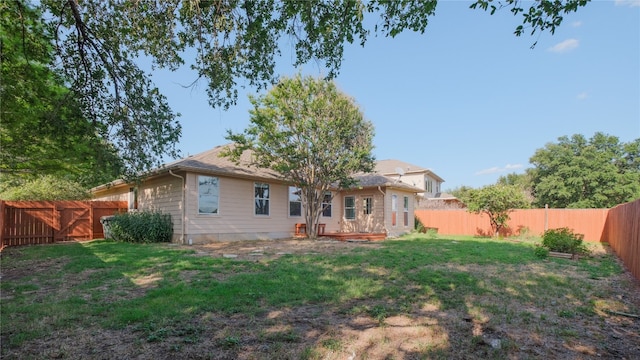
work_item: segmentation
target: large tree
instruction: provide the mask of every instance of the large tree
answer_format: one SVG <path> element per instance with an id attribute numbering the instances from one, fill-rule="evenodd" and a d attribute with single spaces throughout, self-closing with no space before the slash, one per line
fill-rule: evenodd
<path id="1" fill-rule="evenodd" d="M 64 177 L 66 181 L 75 181 L 84 186 L 92 186 L 110 180 L 119 175 L 121 164 L 115 148 L 96 133 L 94 124 L 83 117 L 80 107 L 60 74 L 53 69 L 53 43 L 41 23 L 41 15 L 34 9 L 16 1 L 0 3 L 0 117 L 0 171 L 3 183 L 21 184 L 44 175 Z"/>
<path id="2" fill-rule="evenodd" d="M 527 194 L 520 186 L 514 185 L 504 185 L 499 184 L 485 186 L 479 189 L 467 189 L 463 194 L 462 200 L 467 206 L 469 212 L 486 214 L 489 218 L 494 233 L 497 237 L 501 230 L 508 226 L 508 222 L 510 218 L 509 213 L 515 209 L 528 208 L 530 204 L 527 198 Z"/>
<path id="3" fill-rule="evenodd" d="M 317 236 L 317 225 L 323 209 L 323 198 L 330 189 L 351 187 L 356 184 L 353 175 L 358 172 L 367 172 L 372 170 L 374 163 L 372 153 L 373 125 L 366 120 L 354 100 L 339 91 L 333 82 L 299 75 L 292 78 L 284 78 L 265 95 L 250 98 L 254 107 L 250 112 L 250 124 L 244 132 L 235 134 L 229 132 L 227 138 L 235 143 L 234 147 L 229 148 L 227 155 L 237 160 L 244 151 L 249 150 L 254 153 L 252 166 L 272 169 L 281 175 L 283 179 L 292 183 L 299 189 L 307 226 L 307 234 L 311 237 Z"/>
<path id="4" fill-rule="evenodd" d="M 530 161 L 535 167 L 532 172 L 532 181 L 536 205 L 541 207 L 546 204 L 555 208 L 606 208 L 640 198 L 640 138 L 625 144 L 616 137 L 598 132 L 588 139 L 578 133 L 570 137 L 564 136 L 558 138 L 558 143 L 550 143 L 535 152 Z"/>
<path id="5" fill-rule="evenodd" d="M 138 65 L 138 59 L 143 56 L 151 60 L 154 67 L 173 69 L 186 65 L 194 69 L 199 79 L 206 82 L 211 105 L 227 107 L 236 103 L 239 88 L 244 85 L 265 89 L 278 81 L 275 66 L 284 37 L 291 43 L 295 52 L 294 66 L 313 60 L 325 65 L 329 79 L 337 74 L 341 64 L 345 44 L 355 42 L 364 45 L 371 32 L 393 37 L 406 30 L 424 32 L 430 18 L 435 12 L 437 2 L 421 0 L 320 0 L 316 1 L 238 0 L 169 0 L 162 1 L 69 0 L 39 0 L 32 3 L 43 15 L 36 19 L 46 35 L 54 40 L 55 61 L 43 65 L 57 70 L 63 75 L 84 119 L 88 119 L 97 133 L 117 149 L 131 174 L 158 164 L 166 155 L 177 156 L 174 146 L 180 135 L 180 127 L 165 98 L 153 84 L 149 73 Z M 516 36 L 525 32 L 548 31 L 553 33 L 565 14 L 584 6 L 589 0 L 499 0 L 477 0 L 470 7 L 494 12 L 508 12 L 521 17 L 522 24 L 515 29 Z M 12 3 L 29 8 L 29 1 L 14 0 L 0 3 L 3 13 Z M 20 14 L 12 14 L 6 18 L 18 24 L 21 20 Z"/>

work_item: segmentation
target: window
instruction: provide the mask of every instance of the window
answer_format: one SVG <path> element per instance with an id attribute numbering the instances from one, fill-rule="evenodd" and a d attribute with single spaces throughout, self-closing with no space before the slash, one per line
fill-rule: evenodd
<path id="1" fill-rule="evenodd" d="M 137 195 L 138 189 L 134 187 L 129 188 L 128 204 L 128 208 L 130 211 L 135 210 L 139 207 L 138 206 L 137 200 L 138 202 Z"/>
<path id="2" fill-rule="evenodd" d="M 219 180 L 217 177 L 205 176 L 198 176 L 198 214 L 218 214 L 219 206 Z"/>
<path id="3" fill-rule="evenodd" d="M 396 226 L 397 224 L 397 195 L 393 194 L 395 195 L 392 195 L 392 203 L 391 201 L 392 211 L 391 215 L 392 217 L 392 226 Z"/>
<path id="4" fill-rule="evenodd" d="M 350 220 L 356 219 L 355 218 L 355 197 L 353 196 L 346 196 L 344 199 L 344 203 L 345 219 Z"/>
<path id="5" fill-rule="evenodd" d="M 367 215 L 368 215 L 372 214 L 373 206 L 373 202 L 371 197 L 364 197 L 363 200 L 363 204 L 364 214 Z"/>
<path id="6" fill-rule="evenodd" d="M 433 192 L 433 181 L 430 179 L 426 179 L 425 182 L 425 188 L 426 192 L 431 193 Z"/>
<path id="7" fill-rule="evenodd" d="M 302 204 L 300 195 L 301 193 L 299 188 L 289 186 L 289 216 L 294 216 L 298 217 L 301 216 Z"/>
<path id="8" fill-rule="evenodd" d="M 408 196 L 404 196 L 403 200 L 403 209 L 404 223 L 403 223 L 405 227 L 409 225 L 409 198 Z"/>
<path id="9" fill-rule="evenodd" d="M 331 217 L 332 215 L 331 203 L 332 197 L 332 193 L 330 192 L 325 192 L 322 203 L 322 216 L 325 217 Z"/>
<path id="10" fill-rule="evenodd" d="M 255 210 L 255 215 L 269 215 L 269 184 L 263 183 L 254 183 Z"/>

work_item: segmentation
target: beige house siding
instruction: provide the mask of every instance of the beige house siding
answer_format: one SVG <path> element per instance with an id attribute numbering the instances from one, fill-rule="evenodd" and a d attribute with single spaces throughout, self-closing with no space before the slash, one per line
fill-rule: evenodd
<path id="1" fill-rule="evenodd" d="M 129 201 L 129 186 L 121 186 L 119 187 L 114 187 L 103 190 L 98 193 L 94 194 L 93 200 L 98 201 Z"/>
<path id="2" fill-rule="evenodd" d="M 340 232 L 354 232 L 352 233 L 365 232 L 380 233 L 385 232 L 385 227 L 383 222 L 385 209 L 384 208 L 384 198 L 382 193 L 376 189 L 363 190 L 346 192 L 342 192 L 340 198 L 340 213 L 341 221 Z M 355 212 L 356 218 L 352 220 L 345 219 L 344 203 L 344 199 L 349 196 L 355 196 Z M 372 198 L 373 203 L 372 214 L 365 214 L 364 199 L 368 197 Z"/>
<path id="3" fill-rule="evenodd" d="M 147 211 L 158 212 L 171 215 L 173 227 L 173 241 L 176 242 L 180 240 L 182 233 L 182 179 L 172 176 L 165 176 L 140 183 L 138 190 L 138 211 Z"/>
<path id="4" fill-rule="evenodd" d="M 289 217 L 288 185 L 266 181 L 257 181 L 269 184 L 269 215 L 255 215 L 254 185 L 256 181 L 218 176 L 219 180 L 219 209 L 218 214 L 198 214 L 198 173 L 188 173 L 186 184 L 186 217 L 185 242 L 204 243 L 219 241 L 291 238 L 294 234 L 296 223 L 304 223 L 304 217 Z M 321 218 L 320 222 L 326 224 L 326 231 L 334 231 L 338 228 L 335 224 L 335 209 L 331 209 L 333 213 L 331 218 Z"/>
<path id="5" fill-rule="evenodd" d="M 420 172 L 422 173 L 409 173 L 404 175 L 400 177 L 400 181 L 401 181 L 406 184 L 414 186 L 424 190 L 425 188 L 425 177 L 424 173 Z M 389 176 L 392 178 L 396 178 L 396 176 Z"/>

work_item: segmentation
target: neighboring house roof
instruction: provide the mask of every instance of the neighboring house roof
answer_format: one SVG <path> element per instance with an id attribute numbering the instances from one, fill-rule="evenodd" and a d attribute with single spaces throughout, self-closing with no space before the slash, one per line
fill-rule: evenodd
<path id="1" fill-rule="evenodd" d="M 377 174 L 365 173 L 361 173 L 353 176 L 358 180 L 360 188 L 375 188 L 380 187 L 393 188 L 411 192 L 416 193 L 424 192 L 424 190 L 422 189 L 385 176 Z"/>
<path id="2" fill-rule="evenodd" d="M 411 174 L 424 173 L 430 176 L 436 180 L 440 182 L 444 182 L 444 179 L 435 174 L 432 170 L 398 160 L 392 159 L 388 159 L 386 160 L 381 160 L 376 162 L 375 171 L 383 175 L 400 175 L 397 170 L 401 168 L 404 174 Z"/>
<path id="3" fill-rule="evenodd" d="M 150 178 L 166 174 L 170 172 L 185 171 L 247 179 L 276 180 L 285 182 L 281 175 L 271 169 L 259 168 L 250 165 L 252 155 L 250 151 L 245 151 L 242 155 L 238 164 L 226 157 L 221 156 L 222 151 L 233 144 L 227 144 L 218 146 L 210 150 L 168 163 L 145 174 L 144 178 Z M 365 188 L 378 187 L 385 187 L 401 189 L 411 192 L 423 192 L 424 190 L 398 181 L 382 175 L 376 174 L 358 174 L 354 175 L 359 182 L 359 187 Z M 93 188 L 92 191 L 96 191 L 109 187 L 127 184 L 122 180 L 117 180 L 113 182 Z"/>
<path id="4" fill-rule="evenodd" d="M 429 197 L 426 199 L 431 200 L 457 200 L 457 199 L 454 195 L 447 193 L 439 192 L 441 193 L 436 193 L 433 197 Z"/>

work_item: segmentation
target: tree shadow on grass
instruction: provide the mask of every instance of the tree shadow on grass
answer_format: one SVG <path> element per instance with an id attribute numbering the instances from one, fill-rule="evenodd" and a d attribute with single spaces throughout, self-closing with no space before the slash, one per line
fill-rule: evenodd
<path id="1" fill-rule="evenodd" d="M 589 283 L 575 283 L 561 272 L 576 267 L 568 262 L 544 262 L 534 257 L 531 245 L 487 240 L 416 239 L 408 241 L 388 241 L 379 249 L 367 249 L 340 255 L 286 256 L 265 262 L 216 259 L 149 245 L 102 243 L 71 249 L 78 253 L 43 258 L 69 260 L 58 270 L 64 273 L 57 283 L 56 296 L 41 299 L 55 305 L 66 297 L 78 302 L 59 306 L 73 315 L 61 318 L 62 322 L 77 319 L 80 326 L 64 326 L 57 322 L 48 328 L 53 333 L 68 334 L 64 340 L 41 333 L 25 347 L 14 350 L 28 355 L 36 347 L 65 347 L 67 357 L 99 357 L 105 347 L 113 357 L 170 358 L 256 358 L 260 359 L 379 358 L 452 358 L 565 357 L 590 356 L 588 352 L 614 354 L 610 347 L 594 344 L 610 335 L 596 332 L 592 325 L 603 319 L 593 311 L 593 297 L 584 289 Z M 615 349 L 621 349 L 632 337 L 624 335 Z M 627 357 L 633 357 L 635 350 L 615 350 Z M 82 337 L 77 331 L 109 336 Z M 76 277 L 74 285 L 66 288 L 61 284 Z"/>

